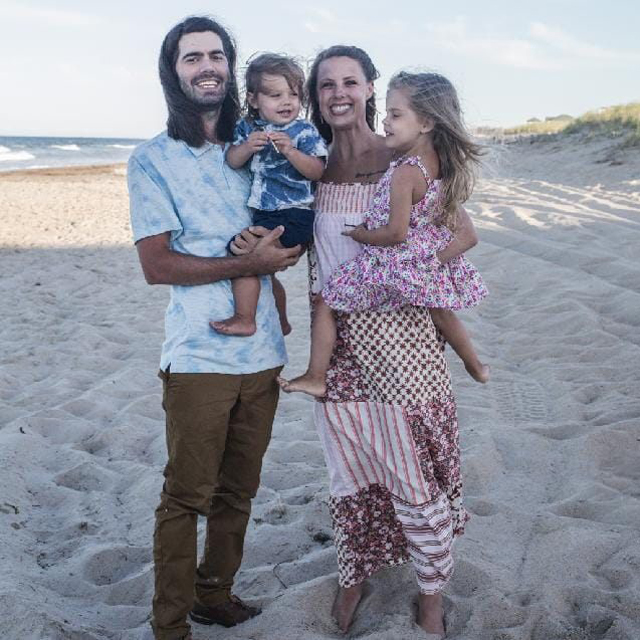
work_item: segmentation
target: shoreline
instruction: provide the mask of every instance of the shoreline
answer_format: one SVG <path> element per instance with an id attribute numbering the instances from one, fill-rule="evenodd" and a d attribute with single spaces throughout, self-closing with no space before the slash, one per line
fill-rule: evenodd
<path id="1" fill-rule="evenodd" d="M 0 171 L 0 180 L 8 177 L 13 178 L 55 177 L 62 176 L 92 176 L 104 174 L 113 174 L 120 175 L 120 172 L 126 173 L 127 162 L 120 163 L 97 164 L 81 165 L 68 165 L 57 167 L 44 167 L 29 169 L 12 169 L 5 171 Z"/>

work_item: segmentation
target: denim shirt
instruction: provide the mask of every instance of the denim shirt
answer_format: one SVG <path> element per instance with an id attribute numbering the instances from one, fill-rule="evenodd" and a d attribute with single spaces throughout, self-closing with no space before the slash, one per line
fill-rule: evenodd
<path id="1" fill-rule="evenodd" d="M 231 169 L 224 161 L 224 150 L 219 146 L 207 142 L 200 148 L 191 148 L 183 141 L 171 139 L 165 132 L 138 146 L 131 155 L 128 166 L 131 223 L 135 242 L 147 237 L 170 232 L 170 248 L 179 253 L 204 257 L 225 257 L 228 239 L 251 224 L 251 214 L 246 204 L 250 188 L 247 171 Z M 222 320 L 234 314 L 234 306 L 230 280 L 223 280 L 205 285 L 189 286 L 172 285 L 165 317 L 165 340 L 162 347 L 160 366 L 163 371 L 170 365 L 172 372 L 242 374 L 253 373 L 280 366 L 286 362 L 285 346 L 268 276 L 263 275 L 256 317 L 257 332 L 251 337 L 225 336 L 209 328 L 209 320 Z"/>
<path id="2" fill-rule="evenodd" d="M 254 154 L 251 160 L 250 167 L 253 179 L 248 205 L 253 208 L 268 211 L 273 211 L 288 208 L 310 208 L 313 200 L 312 182 L 306 178 L 280 153 L 270 143 L 260 151 Z M 294 147 L 307 155 L 325 158 L 328 154 L 325 142 L 313 124 L 299 118 L 285 125 L 276 125 L 261 119 L 252 120 L 242 119 L 236 125 L 233 144 L 238 145 L 245 141 L 252 132 L 257 130 L 285 132 L 291 139 Z"/>

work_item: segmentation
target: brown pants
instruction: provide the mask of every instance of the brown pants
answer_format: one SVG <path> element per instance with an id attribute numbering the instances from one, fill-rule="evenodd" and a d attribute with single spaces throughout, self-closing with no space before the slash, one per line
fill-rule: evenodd
<path id="1" fill-rule="evenodd" d="M 258 490 L 263 455 L 269 442 L 278 399 L 278 386 L 275 379 L 282 367 L 253 374 L 239 375 L 159 372 L 163 383 L 163 407 L 165 411 L 168 460 L 164 473 L 165 479 L 160 503 L 155 513 L 156 519 L 154 537 L 155 588 L 152 626 L 157 640 L 173 640 L 186 634 L 190 628 L 186 620 L 195 598 L 204 605 L 214 605 L 228 599 L 233 580 L 242 560 L 244 538 L 253 498 Z M 197 567 L 197 515 L 207 516 L 207 530 L 203 557 Z"/>

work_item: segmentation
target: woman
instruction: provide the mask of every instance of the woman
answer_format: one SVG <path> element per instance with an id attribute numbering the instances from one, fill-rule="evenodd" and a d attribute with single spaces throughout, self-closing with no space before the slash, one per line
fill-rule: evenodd
<path id="1" fill-rule="evenodd" d="M 451 546 L 454 536 L 462 533 L 467 516 L 462 508 L 456 409 L 442 345 L 426 308 L 405 307 L 398 311 L 340 314 L 337 319 L 338 338 L 327 377 L 327 398 L 316 404 L 315 419 L 323 445 L 331 482 L 329 506 L 333 522 L 339 569 L 339 587 L 332 612 L 342 632 L 349 628 L 362 594 L 364 580 L 382 568 L 413 561 L 420 590 L 418 623 L 433 639 L 445 636 L 441 591 L 452 575 Z M 358 254 L 359 244 L 341 233 L 347 225 L 359 224 L 373 197 L 377 183 L 393 158 L 382 137 L 374 132 L 376 109 L 373 82 L 379 75 L 367 54 L 357 47 L 335 46 L 320 53 L 312 65 L 308 85 L 312 120 L 330 146 L 326 170 L 316 192 L 315 248 L 310 253 L 310 280 L 312 294 L 319 292 L 334 266 Z M 468 214 L 461 212 L 456 238 L 438 257 L 444 262 L 475 244 L 475 235 Z"/>
<path id="2" fill-rule="evenodd" d="M 362 595 L 363 581 L 381 568 L 413 561 L 420 590 L 418 624 L 428 633 L 444 636 L 444 626 L 441 591 L 452 574 L 451 546 L 454 536 L 461 534 L 467 517 L 462 507 L 456 408 L 441 342 L 426 308 L 406 307 L 396 312 L 369 311 L 338 316 L 338 340 L 328 375 L 326 400 L 316 404 L 315 416 L 331 478 L 330 509 L 333 521 L 339 568 L 339 589 L 332 611 L 341 629 L 346 632 Z M 360 245 L 340 233 L 349 225 L 359 224 L 372 199 L 376 185 L 393 158 L 382 137 L 374 133 L 375 101 L 373 82 L 379 76 L 367 53 L 355 47 L 334 46 L 320 53 L 312 65 L 308 83 L 312 121 L 331 145 L 326 170 L 316 192 L 315 251 L 311 253 L 311 292 L 319 292 L 333 267 L 358 253 Z M 464 212 L 454 242 L 437 256 L 445 262 L 475 244 L 475 234 L 469 217 Z"/>

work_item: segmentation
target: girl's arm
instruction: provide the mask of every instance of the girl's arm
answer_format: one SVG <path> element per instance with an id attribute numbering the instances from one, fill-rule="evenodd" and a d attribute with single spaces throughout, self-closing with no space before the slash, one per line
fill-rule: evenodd
<path id="1" fill-rule="evenodd" d="M 366 229 L 362 224 L 352 230 L 343 232 L 343 235 L 348 235 L 358 242 L 378 246 L 392 246 L 403 242 L 406 238 L 408 231 L 412 204 L 420 200 L 418 193 L 422 185 L 424 189 L 424 178 L 419 168 L 408 165 L 397 168 L 392 177 L 390 199 L 390 213 L 388 223 L 371 230 Z"/>
<path id="2" fill-rule="evenodd" d="M 460 255 L 473 247 L 477 244 L 478 239 L 473 222 L 471 218 L 464 208 L 460 207 L 457 212 L 457 221 L 455 235 L 453 239 L 448 246 L 441 251 L 437 252 L 436 256 L 442 264 L 443 264 Z"/>
<path id="3" fill-rule="evenodd" d="M 246 141 L 240 144 L 230 146 L 226 155 L 226 161 L 232 168 L 237 169 L 241 168 L 255 153 L 263 149 L 269 140 L 267 134 L 262 131 L 254 131 L 248 137 Z"/>

